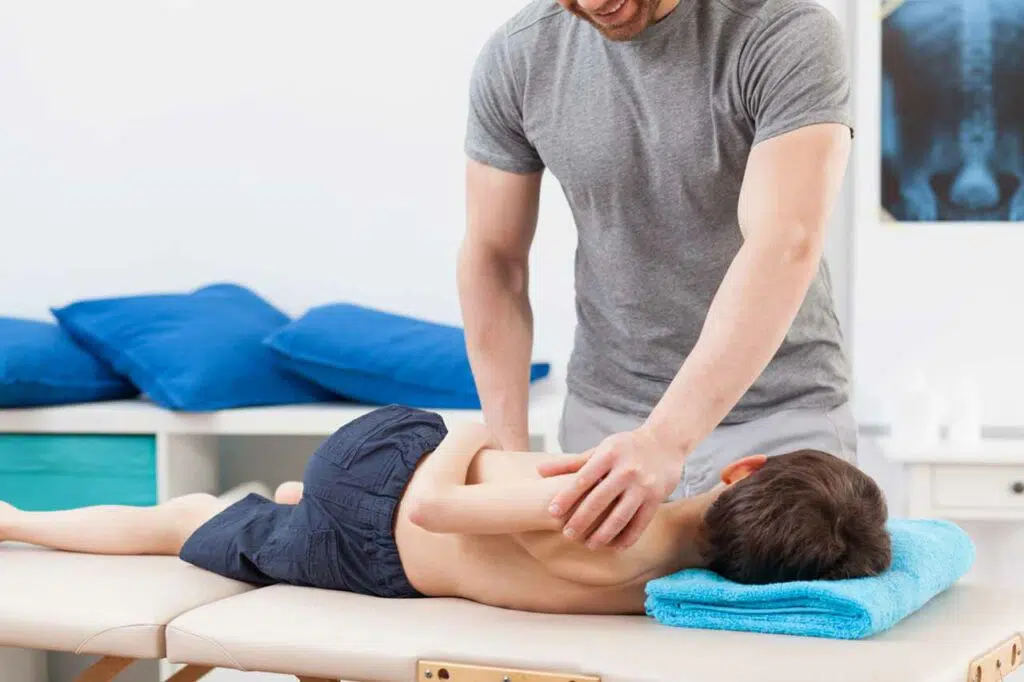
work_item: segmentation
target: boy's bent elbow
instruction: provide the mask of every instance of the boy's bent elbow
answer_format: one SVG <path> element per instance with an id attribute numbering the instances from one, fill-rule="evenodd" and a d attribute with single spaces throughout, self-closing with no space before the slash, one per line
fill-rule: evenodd
<path id="1" fill-rule="evenodd" d="M 407 513 L 410 523 L 430 532 L 443 532 L 443 520 L 446 505 L 440 495 L 436 493 L 427 493 L 421 492 L 406 499 Z"/>

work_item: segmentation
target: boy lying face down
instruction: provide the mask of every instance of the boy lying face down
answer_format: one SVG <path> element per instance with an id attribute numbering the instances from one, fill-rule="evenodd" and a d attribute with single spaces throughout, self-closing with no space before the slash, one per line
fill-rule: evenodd
<path id="1" fill-rule="evenodd" d="M 22 512 L 4 504 L 0 509 L 0 539 L 90 553 L 179 555 L 184 561 L 228 577 L 259 585 L 286 583 L 393 598 L 458 597 L 506 608 L 557 613 L 643 614 L 646 582 L 687 567 L 707 567 L 732 580 L 749 583 L 870 576 L 885 570 L 891 562 L 886 505 L 881 491 L 869 477 L 838 458 L 811 451 L 740 459 L 721 472 L 722 484 L 701 496 L 664 503 L 640 540 L 627 550 L 589 549 L 562 536 L 559 520 L 547 513 L 548 502 L 566 483 L 566 476 L 543 478 L 537 473 L 537 455 L 492 450 L 488 434 L 480 425 L 453 426 L 450 433 L 439 415 L 391 405 L 346 424 L 322 444 L 307 464 L 303 483 L 283 484 L 273 501 L 254 494 L 230 505 L 206 494 L 187 495 L 151 508 L 95 507 L 55 512 Z"/>

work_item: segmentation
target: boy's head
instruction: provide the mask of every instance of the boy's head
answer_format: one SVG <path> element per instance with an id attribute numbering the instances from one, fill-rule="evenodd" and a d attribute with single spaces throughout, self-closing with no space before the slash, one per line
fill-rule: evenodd
<path id="1" fill-rule="evenodd" d="M 768 458 L 763 456 L 746 457 L 731 464 L 722 471 L 723 488 L 705 513 L 700 540 L 701 551 L 707 568 L 734 582 L 754 584 L 800 580 L 831 580 L 877 575 L 889 567 L 891 559 L 890 537 L 886 529 L 887 507 L 883 493 L 869 476 L 837 457 L 809 449 Z"/>

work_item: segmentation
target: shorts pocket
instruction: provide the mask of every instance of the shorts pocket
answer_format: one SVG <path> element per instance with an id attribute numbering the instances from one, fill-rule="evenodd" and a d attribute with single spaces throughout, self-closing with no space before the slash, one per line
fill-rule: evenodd
<path id="1" fill-rule="evenodd" d="M 253 555 L 253 560 L 258 569 L 274 580 L 284 582 L 291 582 L 295 573 L 295 565 L 301 556 L 298 552 L 303 551 L 301 545 L 303 532 L 285 523 L 277 527 L 268 535 L 259 548 Z"/>
<path id="2" fill-rule="evenodd" d="M 394 410 L 386 408 L 380 408 L 375 411 L 359 417 L 339 429 L 325 441 L 321 445 L 314 454 L 314 459 L 320 459 L 344 470 L 358 468 L 363 459 L 376 455 L 378 450 L 388 445 L 388 438 L 394 436 L 388 431 L 400 431 L 402 421 L 399 415 L 393 416 Z"/>
<path id="3" fill-rule="evenodd" d="M 325 589 L 342 590 L 347 590 L 339 562 L 342 558 L 340 553 L 337 535 L 333 530 L 311 531 L 306 537 L 306 550 L 304 554 L 305 560 L 302 567 L 305 581 L 311 586 Z"/>

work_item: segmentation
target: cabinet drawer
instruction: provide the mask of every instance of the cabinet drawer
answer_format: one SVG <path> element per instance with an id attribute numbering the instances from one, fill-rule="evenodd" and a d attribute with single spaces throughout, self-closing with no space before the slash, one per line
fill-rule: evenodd
<path id="1" fill-rule="evenodd" d="M 942 507 L 1001 509 L 1024 509 L 1024 466 L 985 466 L 941 465 L 933 467 L 932 476 L 932 500 L 934 505 Z"/>
<path id="2" fill-rule="evenodd" d="M 0 434 L 0 499 L 26 510 L 44 511 L 113 504 L 139 506 L 154 505 L 157 499 L 155 436 L 95 435 L 22 435 Z"/>

